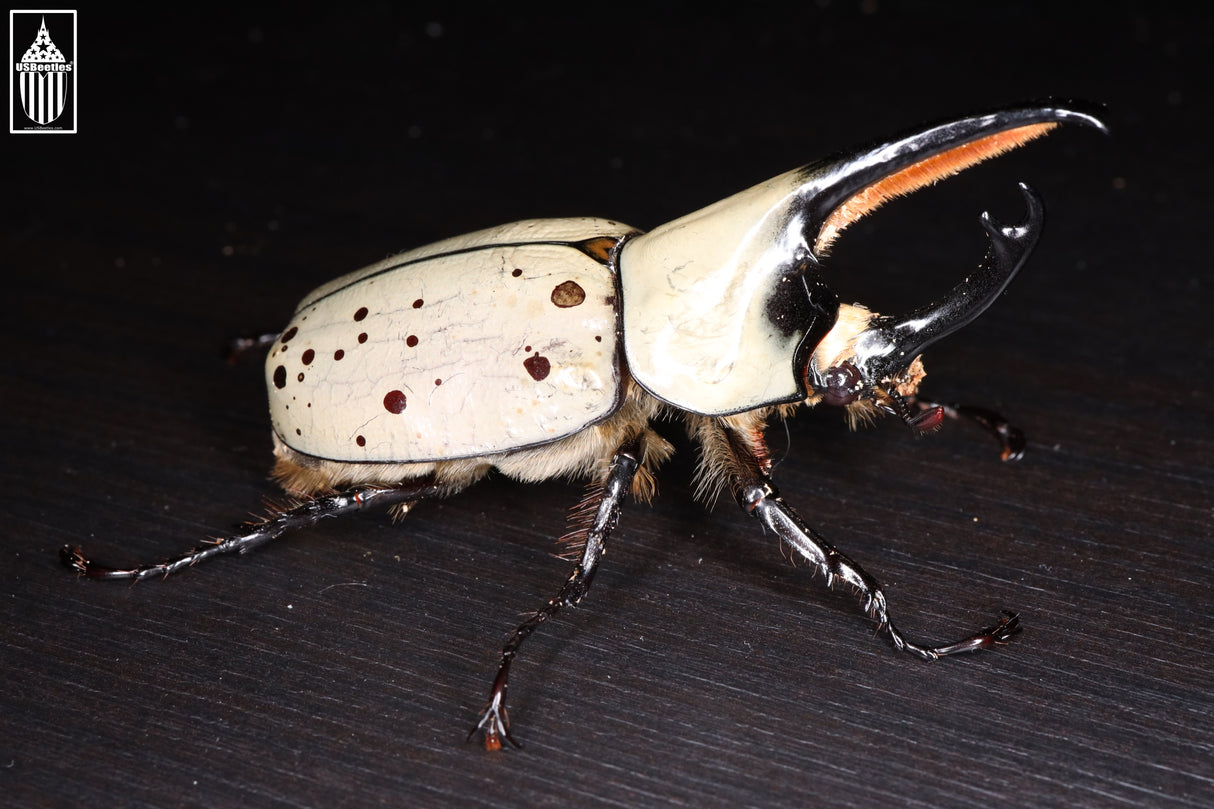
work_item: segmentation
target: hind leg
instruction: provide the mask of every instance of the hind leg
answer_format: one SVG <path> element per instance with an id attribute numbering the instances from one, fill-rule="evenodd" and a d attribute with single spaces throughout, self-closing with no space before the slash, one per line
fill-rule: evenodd
<path id="1" fill-rule="evenodd" d="M 265 518 L 249 524 L 246 532 L 213 541 L 165 561 L 128 568 L 113 568 L 98 564 L 87 557 L 79 546 L 65 546 L 59 551 L 62 561 L 83 576 L 96 579 L 124 579 L 139 580 L 155 576 L 165 576 L 215 556 L 234 553 L 246 553 L 290 531 L 310 527 L 323 518 L 337 516 L 370 508 L 406 504 L 443 495 L 447 491 L 435 483 L 431 477 L 390 486 L 369 485 L 356 487 L 308 499 L 293 507 L 273 510 Z"/>

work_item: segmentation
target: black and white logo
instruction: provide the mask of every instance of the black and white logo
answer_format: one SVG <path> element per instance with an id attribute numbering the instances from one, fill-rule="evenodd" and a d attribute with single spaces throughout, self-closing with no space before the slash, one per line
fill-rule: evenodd
<path id="1" fill-rule="evenodd" d="M 10 14 L 10 63 L 12 67 L 10 86 L 10 133 L 73 133 L 77 132 L 76 12 L 60 10 L 12 10 Z"/>

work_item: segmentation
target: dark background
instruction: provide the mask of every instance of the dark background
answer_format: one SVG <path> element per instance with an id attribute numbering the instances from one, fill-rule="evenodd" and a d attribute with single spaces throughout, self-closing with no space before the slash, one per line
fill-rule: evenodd
<path id="1" fill-rule="evenodd" d="M 79 135 L 5 135 L 0 144 L 0 259 L 13 295 L 2 328 L 3 549 L 0 684 L 0 792 L 12 806 L 866 806 L 1196 807 L 1214 804 L 1211 504 L 1209 26 L 1203 17 L 1156 4 L 997 4 L 828 2 L 724 11 L 457 14 L 362 4 L 79 13 Z M 56 561 L 58 547 L 77 542 L 108 562 L 151 561 L 228 530 L 274 491 L 261 363 L 226 367 L 219 350 L 231 335 L 282 327 L 300 296 L 336 275 L 429 241 L 525 217 L 604 215 L 648 229 L 817 157 L 931 120 L 1046 95 L 1105 103 L 1113 137 L 1073 128 L 885 209 L 848 232 L 835 248 L 832 279 L 844 298 L 887 310 L 924 302 L 981 257 L 980 210 L 1014 220 L 1023 209 L 1014 182 L 1030 181 L 1047 201 L 1050 223 L 1030 264 L 990 313 L 928 353 L 929 393 L 988 404 L 1010 414 L 1031 436 L 1023 462 L 1002 465 L 989 438 L 961 424 L 919 441 L 892 423 L 853 435 L 836 413 L 807 413 L 771 433 L 782 491 L 808 520 L 885 582 L 893 613 L 910 636 L 943 641 L 1017 608 L 1027 628 L 1006 650 L 929 665 L 893 652 L 846 596 L 829 594 L 727 501 L 708 512 L 690 497 L 695 454 L 675 422 L 662 428 L 679 446 L 654 507 L 628 505 L 591 596 L 531 639 L 515 669 L 512 719 L 525 748 L 490 754 L 463 739 L 483 703 L 501 643 L 522 615 L 552 596 L 568 568 L 551 553 L 581 486 L 491 481 L 393 524 L 381 513 L 331 521 L 251 555 L 136 586 L 78 581 Z"/>

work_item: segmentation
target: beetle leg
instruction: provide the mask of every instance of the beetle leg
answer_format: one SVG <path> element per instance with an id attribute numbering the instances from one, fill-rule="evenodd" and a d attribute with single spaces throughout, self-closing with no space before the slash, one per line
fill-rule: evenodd
<path id="1" fill-rule="evenodd" d="M 522 644 L 538 626 L 565 607 L 576 606 L 588 591 L 605 548 L 605 541 L 617 523 L 621 504 L 643 458 L 639 437 L 628 442 L 616 452 L 597 498 L 597 507 L 587 532 L 585 545 L 580 558 L 557 594 L 517 628 L 502 649 L 498 670 L 491 689 L 490 698 L 479 721 L 469 734 L 468 739 L 483 730 L 486 750 L 500 750 L 503 737 L 517 748 L 522 746 L 511 736 L 505 702 L 510 666 Z"/>
<path id="2" fill-rule="evenodd" d="M 244 335 L 240 337 L 231 339 L 224 348 L 224 358 L 230 365 L 234 365 L 243 360 L 246 355 L 267 349 L 276 342 L 281 335 L 276 332 L 253 335 Z"/>
<path id="3" fill-rule="evenodd" d="M 166 561 L 124 569 L 102 566 L 87 558 L 79 546 L 64 546 L 60 552 L 61 560 L 80 574 L 95 579 L 126 579 L 139 580 L 155 576 L 166 576 L 214 556 L 232 553 L 246 553 L 294 529 L 310 527 L 323 518 L 337 516 L 369 508 L 406 503 L 438 496 L 444 493 L 444 488 L 428 478 L 390 486 L 369 485 L 357 487 L 309 499 L 291 508 L 274 509 L 264 518 L 250 524 L 245 533 L 216 540 Z"/>
<path id="4" fill-rule="evenodd" d="M 942 409 L 944 416 L 956 421 L 968 421 L 978 425 L 999 441 L 1001 448 L 1000 460 L 1019 460 L 1023 455 L 1027 442 L 1023 431 L 1013 425 L 997 412 L 979 406 L 933 402 L 916 397 L 914 404 L 924 411 L 929 411 L 938 408 Z"/>
<path id="5" fill-rule="evenodd" d="M 839 579 L 860 593 L 865 610 L 889 636 L 895 648 L 928 660 L 1005 643 L 1019 630 L 1019 619 L 1015 613 L 1005 613 L 999 624 L 983 628 L 973 635 L 957 642 L 938 646 L 921 646 L 908 641 L 894 625 L 889 615 L 884 594 L 876 580 L 859 565 L 836 549 L 804 522 L 794 510 L 785 503 L 772 483 L 764 462 L 765 446 L 757 451 L 735 430 L 723 425 L 718 428 L 722 435 L 714 450 L 725 450 L 725 461 L 739 503 L 746 512 L 756 517 L 798 553 L 813 563 L 822 573 L 829 588 Z M 763 441 L 756 433 L 750 441 Z"/>

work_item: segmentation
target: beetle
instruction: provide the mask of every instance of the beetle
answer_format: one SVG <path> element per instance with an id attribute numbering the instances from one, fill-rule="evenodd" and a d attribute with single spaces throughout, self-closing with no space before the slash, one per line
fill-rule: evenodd
<path id="1" fill-rule="evenodd" d="M 163 562 L 125 569 L 104 567 L 69 545 L 62 560 L 85 576 L 103 579 L 140 579 L 172 573 L 215 555 L 247 551 L 322 518 L 387 505 L 404 515 L 418 501 L 455 494 L 495 470 L 526 483 L 557 477 L 588 477 L 593 489 L 571 517 L 574 567 L 555 596 L 518 626 L 503 648 L 487 705 L 474 729 L 492 750 L 513 739 L 505 702 L 512 660 L 537 626 L 586 595 L 627 494 L 647 502 L 654 493 L 654 473 L 674 448 L 650 426 L 658 416 L 679 414 L 701 451 L 696 492 L 707 501 L 729 490 L 743 509 L 821 571 L 828 586 L 847 584 L 895 648 L 929 660 L 1004 644 L 1020 629 L 1014 612 L 956 643 L 914 644 L 896 628 L 877 580 L 806 524 L 777 492 L 763 432 L 769 420 L 821 404 L 843 407 L 853 425 L 890 413 L 919 434 L 937 429 L 946 417 L 974 419 L 999 438 L 1004 459 L 1020 457 L 1025 438 L 1001 416 L 980 408 L 937 404 L 918 398 L 924 348 L 970 322 L 992 304 L 1023 265 L 1041 233 L 1044 210 L 1035 192 L 1020 184 L 1028 213 L 1023 223 L 1009 227 L 982 213 L 990 248 L 979 267 L 941 298 L 899 317 L 841 301 L 825 280 L 823 264 L 831 244 L 846 227 L 885 202 L 1025 143 L 1064 123 L 1106 129 L 1094 111 L 1078 103 L 1037 103 L 958 118 L 791 171 L 647 233 L 611 220 L 590 218 L 529 220 L 460 236 L 390 258 L 324 285 L 304 298 L 284 332 L 270 336 L 266 371 L 277 479 L 296 499 L 235 534 Z"/>

